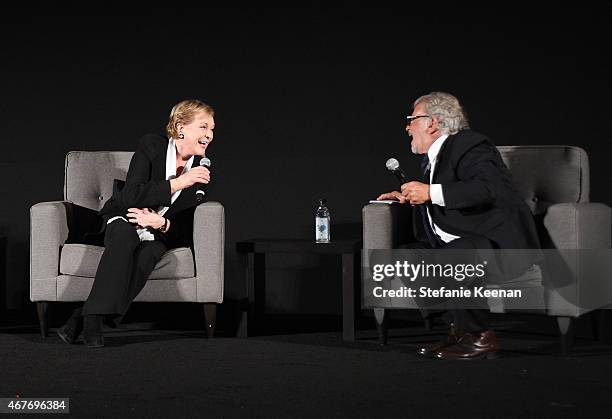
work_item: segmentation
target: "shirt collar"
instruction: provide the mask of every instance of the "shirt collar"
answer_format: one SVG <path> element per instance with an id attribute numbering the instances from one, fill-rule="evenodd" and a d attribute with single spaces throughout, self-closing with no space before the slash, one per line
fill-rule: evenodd
<path id="1" fill-rule="evenodd" d="M 433 142 L 427 153 L 430 162 L 435 162 L 441 148 L 445 141 L 445 140 L 450 136 L 446 134 L 441 136 Z"/>
<path id="2" fill-rule="evenodd" d="M 166 180 L 174 179 L 176 176 L 176 144 L 172 136 L 169 140 L 168 144 L 166 160 Z M 193 164 L 194 156 L 192 156 L 186 163 L 182 173 L 184 173 L 190 170 Z"/>

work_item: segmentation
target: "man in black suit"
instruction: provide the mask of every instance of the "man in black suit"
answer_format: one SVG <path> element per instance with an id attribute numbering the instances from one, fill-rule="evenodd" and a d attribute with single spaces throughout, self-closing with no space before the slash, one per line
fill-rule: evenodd
<path id="1" fill-rule="evenodd" d="M 411 181 L 401 185 L 401 190 L 383 194 L 377 199 L 397 199 L 401 204 L 409 203 L 414 206 L 413 217 L 415 236 L 419 241 L 406 246 L 412 248 L 443 249 L 539 249 L 540 245 L 532 214 L 513 184 L 511 175 L 494 144 L 485 136 L 469 129 L 465 113 L 457 98 L 447 93 L 434 92 L 416 99 L 406 126 L 407 134 L 412 137 L 411 149 L 414 154 L 423 154 L 421 181 Z M 445 359 L 474 359 L 495 357 L 500 347 L 494 333 L 487 325 L 485 309 L 457 308 L 444 312 L 442 318 L 450 324 L 449 336 L 442 342 L 420 348 L 418 354 Z M 513 278 L 525 272 L 538 260 L 537 252 L 523 252 L 520 258 L 505 257 L 497 267 L 503 278 Z M 423 313 L 426 317 L 437 314 L 424 309 Z"/>
<path id="2" fill-rule="evenodd" d="M 167 249 L 193 245 L 193 219 L 195 207 L 202 201 L 203 184 L 210 183 L 210 171 L 199 164 L 213 138 L 214 122 L 214 112 L 210 106 L 198 100 L 186 100 L 174 105 L 166 127 L 168 137 L 150 134 L 142 137 L 131 160 L 125 182 L 115 180 L 112 197 L 97 214 L 104 220 L 102 231 L 105 249 L 99 264 L 91 291 L 83 307 L 76 309 L 65 325 L 58 330 L 59 337 L 67 343 L 74 343 L 81 331 L 86 345 L 92 347 L 103 347 L 102 323 L 104 319 L 114 319 L 122 317 L 133 300 L 143 288 L 150 274 Z"/>

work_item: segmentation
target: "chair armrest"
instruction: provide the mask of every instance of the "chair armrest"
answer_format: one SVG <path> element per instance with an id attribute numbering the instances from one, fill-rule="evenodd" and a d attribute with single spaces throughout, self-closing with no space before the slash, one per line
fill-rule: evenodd
<path id="1" fill-rule="evenodd" d="M 611 210 L 609 206 L 599 203 L 562 203 L 550 206 L 545 215 L 543 221 L 554 247 L 560 251 L 557 255 L 549 253 L 547 267 L 548 274 L 546 295 L 546 305 L 549 315 L 560 315 L 577 317 L 590 311 L 610 305 L 612 301 L 612 284 L 609 280 L 612 269 L 609 252 L 611 245 Z"/>
<path id="2" fill-rule="evenodd" d="M 561 203 L 552 205 L 548 208 L 543 221 L 554 247 L 558 249 L 599 249 L 611 247 L 611 207 L 601 203 Z"/>
<path id="3" fill-rule="evenodd" d="M 412 222 L 412 207 L 409 205 L 393 204 L 389 205 L 385 204 L 368 204 L 362 208 L 363 228 L 363 249 L 392 249 L 403 243 L 414 241 Z"/>
<path id="4" fill-rule="evenodd" d="M 199 205 L 194 212 L 194 226 L 193 231 L 194 255 L 196 270 L 196 290 L 198 302 L 215 302 L 219 303 L 223 302 L 224 284 L 224 257 L 225 235 L 225 219 L 224 208 L 219 202 L 206 202 Z"/>
<path id="5" fill-rule="evenodd" d="M 51 202 L 43 202 L 33 205 L 30 210 L 30 291 L 32 288 L 32 281 L 57 277 L 59 273 L 59 262 L 61 246 L 66 242 L 69 232 L 68 220 L 67 213 L 71 210 L 72 203 L 68 201 L 55 201 Z"/>

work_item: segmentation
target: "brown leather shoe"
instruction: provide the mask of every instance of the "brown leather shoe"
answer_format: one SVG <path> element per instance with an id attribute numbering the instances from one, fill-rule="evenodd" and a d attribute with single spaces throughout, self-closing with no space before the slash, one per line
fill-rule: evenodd
<path id="1" fill-rule="evenodd" d="M 422 356 L 431 357 L 435 357 L 436 353 L 445 348 L 446 347 L 456 344 L 458 340 L 454 329 L 454 325 L 451 324 L 448 335 L 441 341 L 427 345 L 422 347 L 417 350 L 417 354 Z"/>
<path id="2" fill-rule="evenodd" d="M 497 358 L 500 347 L 498 340 L 492 330 L 488 330 L 482 333 L 466 333 L 460 338 L 456 344 L 443 348 L 436 353 L 435 357 L 448 360 L 464 360 L 487 359 L 492 359 Z"/>

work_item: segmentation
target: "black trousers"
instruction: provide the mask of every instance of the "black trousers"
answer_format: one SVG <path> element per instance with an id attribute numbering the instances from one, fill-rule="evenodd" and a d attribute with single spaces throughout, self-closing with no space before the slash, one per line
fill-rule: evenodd
<path id="1" fill-rule="evenodd" d="M 421 313 L 424 318 L 433 318 L 439 316 L 448 324 L 452 323 L 454 327 L 456 334 L 460 335 L 470 332 L 475 333 L 484 331 L 488 329 L 488 315 L 489 311 L 485 300 L 476 298 L 472 298 L 468 305 L 470 307 L 483 307 L 482 309 L 478 308 L 467 308 L 463 309 L 453 308 L 443 308 L 444 304 L 438 305 L 436 309 L 427 308 L 423 301 L 417 298 L 415 301 L 420 308 Z M 448 243 L 444 243 L 440 248 L 445 249 L 467 250 L 472 249 L 491 249 L 494 247 L 491 241 L 483 237 L 463 237 L 454 240 Z M 403 246 L 403 248 L 414 249 L 433 249 L 427 242 L 414 242 Z M 475 285 L 467 283 L 464 285 Z"/>
<path id="2" fill-rule="evenodd" d="M 108 318 L 115 320 L 125 314 L 134 298 L 139 294 L 157 263 L 167 249 L 165 244 L 159 240 L 141 242 L 134 226 L 123 220 L 118 219 L 107 225 L 104 238 L 105 249 L 99 264 L 91 291 L 83 308 L 83 315 L 104 315 Z"/>

